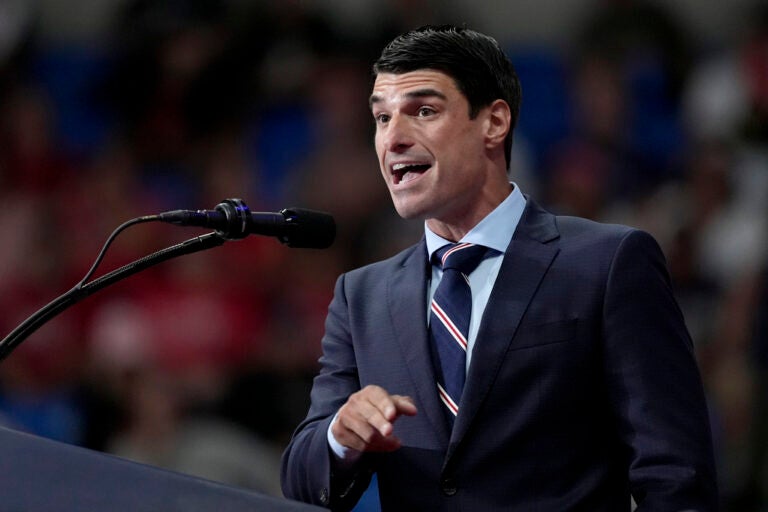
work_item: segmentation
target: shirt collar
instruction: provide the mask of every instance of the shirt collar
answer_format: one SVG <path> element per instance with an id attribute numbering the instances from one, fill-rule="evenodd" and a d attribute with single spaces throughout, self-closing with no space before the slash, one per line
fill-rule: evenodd
<path id="1" fill-rule="evenodd" d="M 510 242 L 525 208 L 526 200 L 516 183 L 512 183 L 514 190 L 495 209 L 484 218 L 459 241 L 476 244 L 491 248 L 504 254 Z M 425 223 L 425 235 L 430 262 L 435 251 L 447 244 L 453 243 L 434 233 Z"/>

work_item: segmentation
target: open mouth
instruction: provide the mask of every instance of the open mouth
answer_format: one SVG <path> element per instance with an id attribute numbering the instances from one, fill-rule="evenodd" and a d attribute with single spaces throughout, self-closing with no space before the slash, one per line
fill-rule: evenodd
<path id="1" fill-rule="evenodd" d="M 397 163 L 392 165 L 393 181 L 395 185 L 402 183 L 406 183 L 418 177 L 430 168 L 431 164 L 411 163 Z"/>

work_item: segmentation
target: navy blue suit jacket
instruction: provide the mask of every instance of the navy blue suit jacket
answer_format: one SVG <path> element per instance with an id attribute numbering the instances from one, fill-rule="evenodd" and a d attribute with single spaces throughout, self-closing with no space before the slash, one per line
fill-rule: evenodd
<path id="1" fill-rule="evenodd" d="M 450 430 L 437 395 L 427 332 L 426 303 L 429 269 L 424 241 L 387 260 L 349 272 L 339 278 L 327 318 L 320 372 L 314 383 L 309 414 L 297 430 L 283 457 L 283 489 L 286 496 L 340 510 L 350 508 L 367 486 L 372 472 L 377 472 L 383 510 L 561 511 L 629 511 L 631 493 L 642 511 L 717 510 L 716 482 L 707 410 L 690 338 L 672 292 L 663 256 L 652 236 L 631 228 L 551 215 L 530 200 L 507 251 L 481 324 L 454 429 Z M 415 417 L 400 417 L 394 425 L 403 446 L 393 453 L 365 454 L 352 471 L 336 471 L 325 435 L 333 416 L 352 393 L 371 383 L 381 386 L 391 393 L 412 396 L 419 411 Z"/>

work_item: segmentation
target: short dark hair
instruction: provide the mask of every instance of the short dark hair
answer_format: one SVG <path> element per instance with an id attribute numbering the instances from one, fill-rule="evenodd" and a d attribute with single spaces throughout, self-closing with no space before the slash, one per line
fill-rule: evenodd
<path id="1" fill-rule="evenodd" d="M 469 118 L 474 119 L 481 109 L 498 99 L 504 100 L 509 106 L 511 113 L 511 126 L 504 143 L 506 163 L 509 167 L 514 127 L 518 119 L 521 100 L 521 86 L 514 67 L 498 43 L 494 38 L 470 29 L 448 25 L 427 25 L 398 36 L 385 47 L 373 67 L 374 76 L 380 73 L 400 74 L 423 69 L 431 69 L 442 72 L 451 77 L 469 102 Z"/>

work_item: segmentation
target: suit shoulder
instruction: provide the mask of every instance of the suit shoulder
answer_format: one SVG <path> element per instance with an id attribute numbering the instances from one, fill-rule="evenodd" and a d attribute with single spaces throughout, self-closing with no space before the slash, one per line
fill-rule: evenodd
<path id="1" fill-rule="evenodd" d="M 602 223 L 581 217 L 560 215 L 548 211 L 529 198 L 523 218 L 516 234 L 521 238 L 529 238 L 546 243 L 555 240 L 561 247 L 574 245 L 577 247 L 583 244 L 588 245 L 597 244 L 602 246 L 618 244 L 622 239 L 640 231 L 629 226 L 617 224 Z"/>
<path id="2" fill-rule="evenodd" d="M 639 229 L 629 226 L 620 224 L 602 223 L 584 218 L 569 216 L 556 216 L 555 218 L 559 233 L 563 240 L 591 240 L 608 243 L 612 242 L 617 244 L 628 237 L 649 238 L 653 238 L 649 234 Z"/>
<path id="3" fill-rule="evenodd" d="M 626 225 L 602 223 L 582 218 L 566 216 L 557 216 L 556 221 L 560 237 L 559 241 L 560 248 L 570 254 L 587 254 L 594 258 L 598 255 L 610 262 L 616 255 L 629 253 L 642 254 L 661 254 L 661 249 L 655 238 L 646 231 Z"/>
<path id="4" fill-rule="evenodd" d="M 625 237 L 629 232 L 637 230 L 635 228 L 620 224 L 605 223 L 599 222 L 584 218 L 571 216 L 556 215 L 555 219 L 561 235 L 566 236 L 581 235 L 604 236 L 612 236 Z"/>

